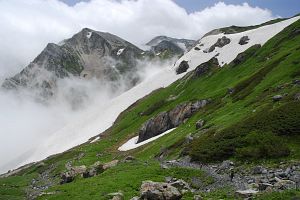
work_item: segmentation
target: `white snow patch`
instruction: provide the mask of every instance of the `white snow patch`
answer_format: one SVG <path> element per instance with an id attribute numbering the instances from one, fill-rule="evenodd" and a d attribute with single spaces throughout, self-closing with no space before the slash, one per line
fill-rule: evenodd
<path id="1" fill-rule="evenodd" d="M 300 16 L 279 22 L 274 24 L 268 25 L 255 29 L 239 33 L 233 34 L 222 34 L 206 36 L 199 41 L 198 45 L 203 44 L 202 49 L 208 49 L 217 42 L 217 40 L 223 36 L 225 36 L 231 40 L 231 42 L 223 47 L 222 48 L 216 47 L 215 52 L 205 53 L 202 51 L 198 51 L 193 48 L 188 52 L 184 55 L 176 62 L 175 67 L 176 69 L 183 60 L 184 60 L 189 62 L 189 66 L 188 72 L 196 68 L 200 64 L 209 60 L 216 55 L 216 50 L 219 54 L 217 58 L 221 66 L 230 63 L 239 53 L 243 52 L 253 45 L 258 44 L 264 45 L 266 42 L 280 32 L 286 27 L 298 20 Z M 244 36 L 248 36 L 250 40 L 249 40 L 248 44 L 242 45 L 238 44 L 239 40 Z"/>
<path id="2" fill-rule="evenodd" d="M 161 134 L 151 138 L 139 143 L 137 143 L 139 136 L 134 137 L 129 140 L 117 149 L 120 151 L 126 151 L 131 150 L 146 144 L 155 140 L 171 132 L 177 128 L 172 128 L 174 129 L 170 129 Z"/>
<path id="3" fill-rule="evenodd" d="M 160 52 L 155 54 L 157 55 L 155 56 L 158 56 L 162 53 Z"/>
<path id="4" fill-rule="evenodd" d="M 92 34 L 92 32 L 88 32 L 86 36 L 89 40 Z"/>
<path id="5" fill-rule="evenodd" d="M 119 49 L 117 53 L 118 56 L 122 54 L 125 48 L 121 48 L 123 49 Z"/>
<path id="6" fill-rule="evenodd" d="M 100 136 L 97 137 L 90 142 L 90 143 L 94 143 L 100 139 Z"/>

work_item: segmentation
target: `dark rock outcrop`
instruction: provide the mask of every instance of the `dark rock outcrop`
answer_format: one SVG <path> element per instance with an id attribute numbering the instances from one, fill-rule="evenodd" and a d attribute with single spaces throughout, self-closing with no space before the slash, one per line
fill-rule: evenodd
<path id="1" fill-rule="evenodd" d="M 139 132 L 139 136 L 138 143 L 158 135 L 170 129 L 178 126 L 184 122 L 185 120 L 189 118 L 196 112 L 201 108 L 205 107 L 209 102 L 209 100 L 200 100 L 193 103 L 189 102 L 190 103 L 184 103 L 177 106 L 173 109 L 168 112 L 163 112 L 145 122 Z"/>
<path id="2" fill-rule="evenodd" d="M 218 39 L 216 43 L 209 48 L 208 52 L 213 52 L 217 46 L 218 47 L 221 48 L 230 43 L 231 40 L 225 36 L 222 36 L 224 37 Z"/>
<path id="3" fill-rule="evenodd" d="M 200 66 L 197 66 L 193 73 L 193 76 L 198 78 L 199 77 L 203 75 L 208 73 L 211 69 L 215 67 L 219 67 L 219 63 L 217 58 L 214 57 L 212 58 L 208 61 L 199 65 Z"/>
<path id="4" fill-rule="evenodd" d="M 186 72 L 189 67 L 188 61 L 183 60 L 180 64 L 176 70 L 176 74 L 180 74 Z"/>
<path id="5" fill-rule="evenodd" d="M 262 47 L 261 46 L 260 44 L 255 44 L 257 45 L 254 45 L 249 48 L 245 51 L 241 53 L 239 53 L 235 59 L 231 62 L 233 67 L 234 66 L 235 66 L 244 62 L 250 57 L 253 56 L 258 49 Z"/>
<path id="6" fill-rule="evenodd" d="M 155 54 L 157 54 L 167 52 L 170 56 L 171 57 L 176 55 L 180 55 L 184 53 L 185 51 L 182 49 L 176 44 L 171 41 L 164 41 L 166 40 L 162 41 L 155 46 L 152 47 L 152 52 L 153 50 Z"/>
<path id="7" fill-rule="evenodd" d="M 249 40 L 250 40 L 248 36 L 244 36 L 240 39 L 239 44 L 242 45 L 248 44 Z"/>

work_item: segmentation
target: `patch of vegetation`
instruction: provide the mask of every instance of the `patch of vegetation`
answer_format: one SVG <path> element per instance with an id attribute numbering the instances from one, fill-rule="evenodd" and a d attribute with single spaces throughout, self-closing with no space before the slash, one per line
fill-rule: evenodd
<path id="1" fill-rule="evenodd" d="M 165 105 L 166 101 L 165 100 L 161 100 L 156 102 L 152 105 L 150 105 L 150 107 L 145 110 L 145 111 L 140 114 L 142 115 L 150 116 L 148 115 L 150 115 L 160 108 L 164 105 Z"/>
<path id="2" fill-rule="evenodd" d="M 219 132 L 211 131 L 193 141 L 190 148 L 190 154 L 193 160 L 197 160 L 203 162 L 221 161 L 233 156 L 239 159 L 243 159 L 276 158 L 289 155 L 289 148 L 284 144 L 279 136 L 283 135 L 288 136 L 300 134 L 300 104 L 297 102 L 289 102 L 278 108 L 271 110 L 268 108 L 264 109 L 253 116 L 229 127 Z M 272 146 L 276 144 L 276 149 Z"/>
<path id="3" fill-rule="evenodd" d="M 271 132 L 251 132 L 251 133 L 244 137 L 241 142 L 244 146 L 236 149 L 236 157 L 241 160 L 255 160 L 259 159 L 278 158 L 290 155 L 290 151 L 287 145 L 288 144 L 285 144 L 281 138 L 275 135 Z"/>

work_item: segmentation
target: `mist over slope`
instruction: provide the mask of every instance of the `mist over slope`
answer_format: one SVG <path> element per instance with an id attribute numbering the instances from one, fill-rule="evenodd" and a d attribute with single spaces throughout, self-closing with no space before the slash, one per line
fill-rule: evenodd
<path id="1" fill-rule="evenodd" d="M 200 64 L 216 56 L 221 58 L 227 58 L 226 63 L 230 62 L 240 52 L 248 48 L 255 43 L 263 44 L 275 34 L 279 32 L 285 27 L 298 19 L 294 18 L 280 23 L 263 27 L 243 33 L 250 36 L 250 43 L 239 49 L 238 39 L 243 36 L 240 34 L 226 35 L 232 40 L 228 47 L 237 50 L 229 57 L 226 56 L 228 52 L 228 48 L 216 48 L 216 52 L 205 52 L 193 49 L 185 55 L 173 66 L 174 61 L 158 62 L 142 62 L 138 64 L 142 66 L 137 73 L 141 78 L 141 83 L 124 93 L 124 89 L 115 91 L 108 85 L 99 84 L 95 78 L 88 81 L 79 78 L 63 79 L 58 81 L 58 92 L 54 99 L 45 104 L 38 103 L 33 100 L 30 92 L 22 91 L 22 95 L 13 92 L 5 93 L 1 93 L 3 110 L 7 112 L 7 117 L 0 118 L 2 123 L 8 125 L 3 127 L 3 132 L 8 133 L 2 136 L 6 144 L 14 143 L 18 148 L 13 147 L 6 145 L 1 150 L 1 159 L 3 159 L 5 164 L 1 167 L 2 171 L 30 162 L 42 159 L 50 155 L 61 152 L 86 141 L 91 137 L 100 133 L 111 126 L 119 114 L 121 112 L 136 101 L 157 88 L 165 87 L 185 75 L 185 73 L 176 76 L 175 70 L 179 67 L 182 60 L 187 60 L 190 65 L 186 72 L 193 70 L 197 65 L 196 63 Z M 222 36 L 222 35 L 209 36 L 199 41 L 199 47 L 205 49 L 211 47 Z M 78 96 L 80 103 L 80 109 L 74 110 L 70 103 L 74 100 L 78 102 Z M 20 119 L 14 119 L 13 116 L 18 116 Z M 263 32 L 264 37 L 260 37 Z M 200 46 L 203 42 L 204 46 Z"/>

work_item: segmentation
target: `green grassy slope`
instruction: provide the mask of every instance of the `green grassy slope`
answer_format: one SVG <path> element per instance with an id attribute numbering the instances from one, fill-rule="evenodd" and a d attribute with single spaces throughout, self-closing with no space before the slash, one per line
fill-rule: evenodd
<path id="1" fill-rule="evenodd" d="M 294 95 L 300 91 L 300 86 L 292 83 L 296 79 L 300 79 L 300 21 L 298 20 L 268 42 L 244 62 L 238 65 L 230 64 L 221 68 L 213 69 L 204 76 L 196 78 L 189 74 L 166 88 L 157 90 L 137 102 L 121 114 L 113 126 L 104 133 L 100 141 L 91 144 L 85 143 L 66 152 L 52 157 L 44 161 L 45 165 L 40 167 L 34 166 L 22 171 L 16 176 L 0 179 L 0 199 L 24 199 L 26 187 L 32 178 L 50 168 L 50 173 L 55 183 L 59 183 L 59 174 L 64 171 L 66 162 L 71 161 L 73 165 L 90 165 L 97 161 L 106 162 L 116 159 L 122 160 L 128 155 L 134 155 L 138 160 L 131 163 L 122 163 L 93 178 L 85 179 L 78 176 L 74 182 L 62 185 L 57 184 L 47 191 L 56 191 L 55 195 L 42 195 L 39 199 L 107 199 L 105 195 L 112 192 L 123 191 L 126 199 L 138 194 L 141 182 L 148 179 L 161 182 L 167 176 L 174 176 L 189 181 L 190 177 L 197 176 L 208 184 L 213 181 L 205 173 L 198 170 L 173 168 L 166 170 L 161 168 L 155 156 L 161 153 L 161 149 L 168 149 L 164 159 L 171 159 L 178 158 L 183 149 L 196 160 L 212 162 L 230 158 L 237 160 L 247 160 L 252 161 L 254 157 L 256 162 L 273 162 L 295 160 L 300 160 L 299 111 L 299 102 L 294 100 Z M 198 112 L 186 122 L 170 133 L 153 142 L 134 150 L 127 152 L 120 152 L 116 149 L 130 138 L 137 135 L 138 130 L 145 121 L 163 111 L 170 110 L 180 103 L 197 99 L 207 99 L 212 98 L 212 103 Z M 266 144 L 272 145 L 272 141 L 277 141 L 281 146 L 285 157 L 281 157 L 281 151 L 275 155 L 260 155 L 259 151 L 253 155 L 246 154 L 261 148 L 270 148 L 263 145 L 250 148 L 252 142 L 266 138 Z M 299 191 L 291 191 L 280 194 L 271 194 L 263 199 L 272 199 L 280 196 L 289 197 L 293 193 L 299 194 Z M 218 191 L 205 196 L 214 198 L 230 198 L 227 193 Z M 198 138 L 190 145 L 184 145 L 185 137 L 190 134 Z M 206 123 L 202 129 L 196 131 L 195 124 L 198 119 L 204 119 Z M 283 96 L 283 100 L 276 102 L 272 101 L 272 97 L 279 94 Z M 192 199 L 191 194 L 185 194 L 184 199 Z M 86 155 L 80 159 L 74 159 L 81 153 Z M 284 110 L 284 121 L 281 114 L 277 115 L 280 110 Z M 230 95 L 227 88 L 234 88 L 234 92 Z M 268 112 L 274 115 L 262 115 Z M 237 144 L 233 149 L 231 144 Z M 259 123 L 264 120 L 264 124 Z M 272 138 L 271 142 L 268 138 Z"/>

